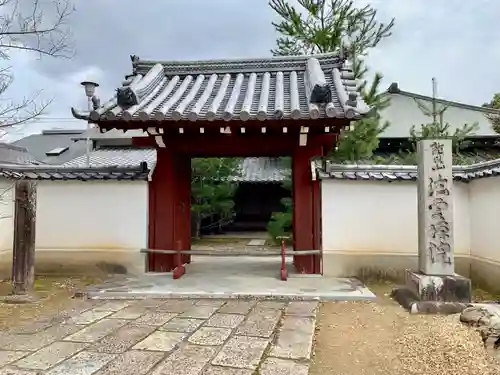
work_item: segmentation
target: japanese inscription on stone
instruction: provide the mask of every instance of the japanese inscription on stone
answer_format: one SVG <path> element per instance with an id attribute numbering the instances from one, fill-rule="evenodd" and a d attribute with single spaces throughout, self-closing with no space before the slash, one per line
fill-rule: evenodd
<path id="1" fill-rule="evenodd" d="M 453 235 L 452 187 L 451 140 L 440 139 L 436 140 L 421 140 L 418 145 L 419 159 L 418 174 L 419 180 L 418 185 L 419 236 L 419 261 L 420 271 L 429 275 L 449 275 L 454 274 Z"/>

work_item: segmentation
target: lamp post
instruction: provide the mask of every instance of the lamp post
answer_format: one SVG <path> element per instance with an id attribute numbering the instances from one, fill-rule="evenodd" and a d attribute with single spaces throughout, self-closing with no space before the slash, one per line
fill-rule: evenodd
<path id="1" fill-rule="evenodd" d="M 81 84 L 85 90 L 85 94 L 88 100 L 88 107 L 89 115 L 93 108 L 93 104 L 92 99 L 95 94 L 95 90 L 99 85 L 95 82 L 89 80 L 81 82 Z M 86 163 L 87 167 L 90 167 L 90 147 L 90 117 L 87 123 L 86 148 Z"/>

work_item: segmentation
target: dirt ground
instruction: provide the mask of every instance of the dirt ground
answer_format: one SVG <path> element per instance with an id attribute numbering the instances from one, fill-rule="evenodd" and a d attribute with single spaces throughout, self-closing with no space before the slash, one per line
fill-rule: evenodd
<path id="1" fill-rule="evenodd" d="M 103 275 L 93 275 L 92 277 L 88 276 L 74 277 L 38 276 L 35 281 L 35 297 L 38 299 L 36 303 L 22 304 L 16 304 L 0 303 L 0 331 L 16 326 L 20 326 L 26 324 L 30 321 L 43 317 L 47 317 L 54 315 L 70 306 L 72 307 L 78 305 L 78 301 L 72 300 L 75 291 L 82 287 L 102 281 Z M 7 296 L 11 293 L 12 288 L 10 280 L 0 281 L 0 297 Z"/>
<path id="2" fill-rule="evenodd" d="M 361 302 L 323 303 L 318 316 L 313 358 L 309 375 L 333 374 L 338 375 L 402 375 L 454 375 L 458 374 L 479 375 L 500 375 L 500 362 L 487 355 L 478 333 L 460 323 L 457 315 L 443 316 L 410 315 L 389 298 L 390 285 L 369 285 L 370 289 L 378 296 L 377 302 Z"/>

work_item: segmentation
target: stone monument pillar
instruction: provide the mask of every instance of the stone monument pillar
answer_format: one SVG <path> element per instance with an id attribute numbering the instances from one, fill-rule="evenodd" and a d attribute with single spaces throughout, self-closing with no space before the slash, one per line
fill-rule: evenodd
<path id="1" fill-rule="evenodd" d="M 402 304 L 414 312 L 459 312 L 465 303 L 470 303 L 471 295 L 471 283 L 469 279 L 456 274 L 454 264 L 453 219 L 452 139 L 426 139 L 418 142 L 418 238 L 419 271 L 407 270 L 405 275 L 406 286 L 405 290 L 393 293 L 394 297 Z"/>
<path id="2" fill-rule="evenodd" d="M 454 275 L 453 232 L 453 193 L 452 158 L 452 141 L 447 139 L 439 140 L 422 140 L 417 144 L 418 160 L 418 239 L 419 271 L 425 275 L 446 276 Z"/>

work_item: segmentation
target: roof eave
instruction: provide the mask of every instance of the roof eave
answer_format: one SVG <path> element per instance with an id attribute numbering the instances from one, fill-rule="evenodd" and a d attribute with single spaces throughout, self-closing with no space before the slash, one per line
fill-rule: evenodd
<path id="1" fill-rule="evenodd" d="M 468 104 L 447 100 L 445 99 L 435 98 L 436 102 L 440 104 L 461 108 L 493 115 L 500 115 L 500 110 L 491 108 Z M 415 99 L 427 101 L 432 101 L 434 98 L 431 96 L 424 95 L 407 91 L 402 90 L 393 82 L 388 89 L 383 93 L 384 96 L 399 95 L 409 97 Z"/>

